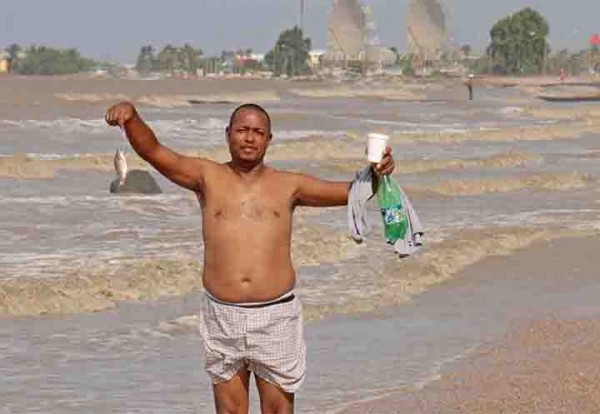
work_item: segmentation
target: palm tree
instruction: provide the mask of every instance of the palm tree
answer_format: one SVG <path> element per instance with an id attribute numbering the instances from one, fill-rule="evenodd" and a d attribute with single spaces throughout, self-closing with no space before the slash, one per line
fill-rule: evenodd
<path id="1" fill-rule="evenodd" d="M 22 49 L 21 48 L 18 44 L 11 44 L 6 50 L 6 51 L 8 55 L 8 60 L 9 70 L 10 72 L 14 72 L 17 70 L 18 66 L 19 55 L 20 55 Z"/>

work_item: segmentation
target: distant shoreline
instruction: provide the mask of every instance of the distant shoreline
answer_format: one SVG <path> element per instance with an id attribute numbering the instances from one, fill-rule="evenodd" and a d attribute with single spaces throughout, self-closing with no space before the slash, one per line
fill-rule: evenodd
<path id="1" fill-rule="evenodd" d="M 279 82 L 293 83 L 313 81 L 327 83 L 340 83 L 338 79 L 323 77 L 312 79 L 303 77 L 287 79 L 283 78 L 270 78 L 259 76 L 226 75 L 214 76 L 199 76 L 183 78 L 178 77 L 172 78 L 166 77 L 158 79 L 139 77 L 135 78 L 121 77 L 123 78 L 105 76 L 89 73 L 82 73 L 63 75 L 18 75 L 7 73 L 0 75 L 0 80 L 85 80 L 154 81 L 158 80 L 163 81 L 192 82 L 208 80 L 215 81 L 226 81 L 255 80 Z M 569 76 L 563 81 L 558 75 L 545 74 L 541 75 L 526 75 L 522 76 L 481 74 L 475 76 L 475 85 L 502 87 L 527 86 L 535 86 L 540 87 L 562 85 L 600 85 L 600 74 L 592 74 Z M 423 78 L 398 75 L 384 75 L 380 77 L 376 76 L 371 77 L 367 76 L 341 82 L 346 83 L 358 82 L 370 79 L 383 80 L 395 80 L 402 79 L 412 82 L 425 82 L 432 83 L 448 81 L 450 79 L 460 79 L 460 77 L 427 77 Z"/>

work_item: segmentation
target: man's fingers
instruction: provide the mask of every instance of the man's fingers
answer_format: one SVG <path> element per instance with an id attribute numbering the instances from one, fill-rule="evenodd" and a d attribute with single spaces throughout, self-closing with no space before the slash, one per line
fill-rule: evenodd
<path id="1" fill-rule="evenodd" d="M 123 127 L 125 122 L 124 121 L 124 116 L 121 114 L 117 112 L 117 113 L 111 111 L 107 113 L 105 118 L 107 123 L 111 126 L 118 126 Z"/>
<path id="2" fill-rule="evenodd" d="M 392 166 L 382 169 L 381 174 L 383 175 L 387 175 L 393 172 L 393 166 Z"/>
<path id="3" fill-rule="evenodd" d="M 105 116 L 106 121 L 109 125 L 114 126 L 119 126 L 123 128 L 125 124 L 128 120 L 132 118 L 135 112 L 131 104 L 125 103 L 120 103 L 109 108 Z"/>
<path id="4" fill-rule="evenodd" d="M 114 126 L 118 123 L 116 123 L 115 115 L 113 110 L 108 110 L 105 116 L 105 119 L 108 124 L 112 126 Z"/>
<path id="5" fill-rule="evenodd" d="M 390 147 L 386 147 L 385 151 L 385 155 L 383 156 L 382 160 L 377 166 L 377 170 L 379 174 L 385 175 L 389 174 L 393 171 L 395 167 L 395 163 L 391 155 L 391 149 Z"/>

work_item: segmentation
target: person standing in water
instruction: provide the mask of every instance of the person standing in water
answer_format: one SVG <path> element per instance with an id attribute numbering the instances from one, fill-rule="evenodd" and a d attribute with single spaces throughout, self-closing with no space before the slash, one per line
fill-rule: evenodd
<path id="1" fill-rule="evenodd" d="M 472 101 L 474 97 L 473 92 L 473 84 L 474 76 L 473 74 L 469 74 L 466 83 L 468 90 L 469 96 L 469 100 L 471 100 Z"/>
<path id="2" fill-rule="evenodd" d="M 217 163 L 204 158 L 189 157 L 178 153 L 161 144 L 153 132 L 144 122 L 132 104 L 126 102 L 110 107 L 105 116 L 109 125 L 123 128 L 134 150 L 145 160 L 171 181 L 194 192 L 201 206 L 204 247 L 203 280 L 206 296 L 200 316 L 199 326 L 204 349 L 206 369 L 212 380 L 216 410 L 218 414 L 248 413 L 250 372 L 254 373 L 263 414 L 293 413 L 295 394 L 304 380 L 306 371 L 301 302 L 294 292 L 296 277 L 290 254 L 292 215 L 297 206 L 329 207 L 347 205 L 351 181 L 326 181 L 307 175 L 277 170 L 266 165 L 264 158 L 272 137 L 270 116 L 257 104 L 243 104 L 233 111 L 225 133 L 231 160 L 225 163 Z M 377 175 L 389 174 L 395 169 L 389 146 L 380 164 L 372 166 Z"/>

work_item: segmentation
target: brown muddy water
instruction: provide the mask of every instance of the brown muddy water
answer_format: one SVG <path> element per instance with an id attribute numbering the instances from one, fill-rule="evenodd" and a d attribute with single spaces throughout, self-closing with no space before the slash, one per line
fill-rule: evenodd
<path id="1" fill-rule="evenodd" d="M 326 412 L 395 387 L 410 386 L 426 380 L 445 363 L 465 353 L 486 335 L 498 332 L 509 320 L 483 311 L 488 306 L 478 299 L 451 322 L 442 316 L 453 306 L 464 306 L 444 299 L 444 288 L 430 290 L 470 265 L 492 255 L 507 255 L 538 241 L 597 233 L 600 208 L 597 185 L 600 126 L 595 105 L 588 105 L 574 116 L 572 106 L 541 104 L 513 89 L 481 89 L 475 102 L 468 102 L 461 86 L 450 83 L 429 86 L 374 82 L 357 85 L 298 84 L 274 81 L 146 81 L 4 79 L 0 81 L 3 100 L 0 106 L 0 315 L 0 401 L 9 401 L 0 413 L 57 413 L 210 412 L 212 403 L 208 380 L 203 372 L 193 318 L 202 296 L 198 275 L 202 256 L 200 211 L 192 195 L 151 172 L 165 192 L 157 196 L 112 196 L 107 189 L 113 177 L 112 155 L 117 147 L 128 148 L 118 132 L 103 125 L 104 110 L 117 100 L 132 99 L 166 146 L 224 161 L 224 131 L 230 111 L 240 102 L 255 101 L 264 105 L 273 115 L 275 138 L 267 160 L 274 167 L 306 172 L 328 179 L 350 180 L 364 158 L 364 135 L 371 130 L 389 133 L 397 164 L 395 179 L 407 190 L 426 228 L 425 249 L 409 259 L 398 260 L 383 242 L 375 204 L 368 213 L 374 228 L 366 244 L 358 247 L 346 237 L 345 208 L 299 210 L 294 222 L 293 255 L 299 276 L 298 287 L 309 323 L 309 380 L 297 398 L 300 412 Z M 128 162 L 136 168 L 149 168 L 128 149 Z M 189 100 L 203 101 L 203 105 L 190 105 Z"/>

